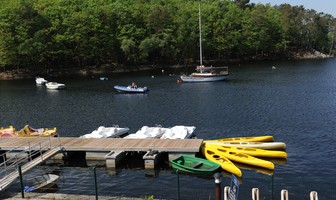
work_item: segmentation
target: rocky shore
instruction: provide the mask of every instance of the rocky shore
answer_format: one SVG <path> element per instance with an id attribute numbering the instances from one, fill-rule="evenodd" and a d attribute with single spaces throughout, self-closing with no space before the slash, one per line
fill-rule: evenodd
<path id="1" fill-rule="evenodd" d="M 2 72 L 0 72 L 0 80 L 9 80 L 30 79 L 36 76 L 59 77 L 68 76 L 92 76 L 90 77 L 98 76 L 104 74 L 131 72 L 149 70 L 156 69 L 160 66 L 149 65 L 135 66 L 129 66 L 125 67 L 116 65 L 115 63 L 111 65 L 103 65 L 99 67 L 92 66 L 81 68 L 60 68 L 50 69 L 52 68 L 38 70 L 34 69 L 19 69 L 5 70 Z M 332 55 L 327 55 L 315 50 L 310 51 L 299 51 L 291 53 L 290 59 L 296 60 L 313 59 L 323 59 L 335 57 Z M 183 67 L 181 66 L 170 66 L 172 68 Z"/>

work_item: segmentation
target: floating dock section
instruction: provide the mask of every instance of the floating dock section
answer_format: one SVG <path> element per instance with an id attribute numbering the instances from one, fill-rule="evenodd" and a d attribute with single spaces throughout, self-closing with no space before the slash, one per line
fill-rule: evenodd
<path id="1" fill-rule="evenodd" d="M 127 152 L 143 152 L 144 165 L 146 169 L 154 169 L 157 163 L 158 159 L 162 153 L 168 153 L 170 160 L 181 154 L 194 155 L 200 151 L 200 148 L 203 141 L 202 139 L 160 139 L 148 138 L 144 139 L 118 138 L 88 138 L 66 137 L 59 137 L 55 138 L 51 137 L 49 140 L 51 146 L 61 146 L 63 153 L 53 157 L 56 159 L 63 159 L 64 155 L 69 161 L 73 158 L 83 157 L 88 160 L 106 160 L 106 168 L 116 168 L 118 162 L 124 158 Z M 38 143 L 46 139 L 44 138 L 31 138 L 18 137 L 14 138 L 4 138 L 0 141 L 1 151 L 8 151 L 19 147 L 23 150 L 27 149 L 26 144 L 31 144 Z"/>

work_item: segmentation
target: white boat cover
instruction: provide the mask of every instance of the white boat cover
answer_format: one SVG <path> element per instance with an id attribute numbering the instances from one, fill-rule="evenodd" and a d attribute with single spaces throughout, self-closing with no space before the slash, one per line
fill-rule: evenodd
<path id="1" fill-rule="evenodd" d="M 112 127 L 107 127 L 101 126 L 97 129 L 93 131 L 89 134 L 87 134 L 79 137 L 84 138 L 103 138 L 116 137 L 126 133 L 129 131 L 129 128 L 119 128 L 118 126 Z"/>
<path id="2" fill-rule="evenodd" d="M 127 136 L 124 138 L 152 138 L 171 139 L 182 139 L 189 138 L 191 137 L 193 132 L 196 128 L 197 127 L 191 126 L 175 126 L 171 128 L 156 127 L 152 127 L 144 126 L 142 128 L 135 133 Z"/>

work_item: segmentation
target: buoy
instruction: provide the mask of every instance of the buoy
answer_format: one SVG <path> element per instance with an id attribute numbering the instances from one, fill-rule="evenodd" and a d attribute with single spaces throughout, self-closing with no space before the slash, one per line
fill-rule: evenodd
<path id="1" fill-rule="evenodd" d="M 276 67 L 274 66 L 272 66 L 272 69 L 276 69 Z"/>
<path id="2" fill-rule="evenodd" d="M 153 78 L 154 78 L 154 74 L 153 76 L 150 77 Z"/>

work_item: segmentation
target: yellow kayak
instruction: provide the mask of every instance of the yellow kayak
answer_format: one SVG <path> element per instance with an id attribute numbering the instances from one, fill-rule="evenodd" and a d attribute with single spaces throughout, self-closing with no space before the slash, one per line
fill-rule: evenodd
<path id="1" fill-rule="evenodd" d="M 233 151 L 228 150 L 219 146 L 213 145 L 205 145 L 207 149 L 208 149 L 214 152 L 218 155 L 223 156 L 233 161 L 251 165 L 265 168 L 270 169 L 274 169 L 274 164 L 271 162 L 261 159 L 251 156 L 247 154 L 242 153 L 238 153 Z"/>
<path id="2" fill-rule="evenodd" d="M 242 137 L 226 138 L 214 140 L 210 140 L 210 141 L 225 142 L 243 141 L 246 142 L 273 142 L 274 140 L 273 136 L 257 136 L 253 137 Z M 207 141 L 209 141 L 208 139 Z"/>
<path id="3" fill-rule="evenodd" d="M 16 132 L 16 136 L 21 137 L 45 137 L 54 136 L 56 133 L 57 129 L 55 128 L 51 129 L 45 128 L 41 128 L 37 129 L 33 128 L 28 125 L 27 124 L 24 128 L 19 131 Z"/>
<path id="4" fill-rule="evenodd" d="M 280 158 L 287 158 L 287 153 L 283 151 L 268 150 L 253 148 L 249 148 L 233 146 L 228 146 L 213 144 L 206 144 L 210 146 L 212 146 L 211 145 L 220 147 L 220 148 L 228 150 L 226 151 L 231 151 L 233 152 L 246 154 L 257 157 L 261 157 Z"/>
<path id="5" fill-rule="evenodd" d="M 214 151 L 207 149 L 207 147 L 203 144 L 201 148 L 202 150 L 202 152 L 206 158 L 207 159 L 218 164 L 220 164 L 222 169 L 231 173 L 239 177 L 242 177 L 242 173 L 240 169 L 228 159 L 225 157 L 215 153 Z"/>
<path id="6" fill-rule="evenodd" d="M 269 150 L 285 150 L 286 148 L 286 144 L 283 142 L 247 142 L 243 141 L 231 142 L 230 141 L 224 142 L 220 142 L 213 140 L 203 140 L 208 144 L 213 144 L 229 146 L 234 146 L 251 148 L 255 148 Z"/>
<path id="7" fill-rule="evenodd" d="M 270 169 L 268 169 L 260 167 L 249 165 L 248 165 L 241 163 L 236 162 L 235 165 L 241 169 L 244 170 L 252 170 L 259 173 L 267 175 L 272 175 L 274 174 L 274 170 Z"/>

